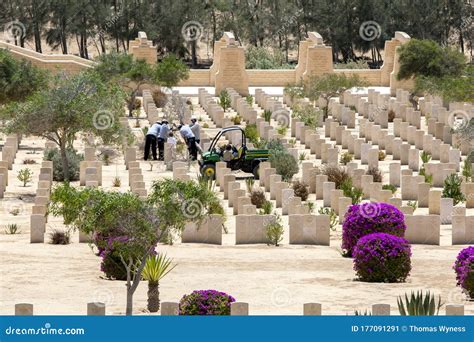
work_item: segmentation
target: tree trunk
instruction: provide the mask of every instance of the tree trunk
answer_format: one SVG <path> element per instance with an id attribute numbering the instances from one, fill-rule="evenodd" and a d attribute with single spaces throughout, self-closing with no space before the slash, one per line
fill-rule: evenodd
<path id="1" fill-rule="evenodd" d="M 133 311 L 133 298 L 134 290 L 130 289 L 132 288 L 127 288 L 126 305 L 126 314 L 127 316 L 131 316 Z"/>
<path id="2" fill-rule="evenodd" d="M 67 157 L 66 150 L 66 146 L 65 142 L 62 142 L 60 146 L 61 161 L 63 170 L 64 181 L 68 181 L 70 180 L 69 173 L 69 163 Z"/>
<path id="3" fill-rule="evenodd" d="M 151 312 L 158 312 L 160 307 L 159 290 L 159 284 L 156 282 L 148 282 L 148 310 Z"/>

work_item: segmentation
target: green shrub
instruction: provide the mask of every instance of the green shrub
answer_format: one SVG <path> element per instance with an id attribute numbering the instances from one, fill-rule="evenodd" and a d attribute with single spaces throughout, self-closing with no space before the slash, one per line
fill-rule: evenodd
<path id="1" fill-rule="evenodd" d="M 44 155 L 44 160 L 53 161 L 53 181 L 64 181 L 64 177 L 60 154 L 59 149 L 55 148 L 45 150 Z M 76 149 L 69 148 L 66 152 L 67 157 L 69 164 L 69 173 L 70 181 L 74 181 L 79 180 L 80 170 L 80 163 L 83 159 L 83 155 L 77 153 Z"/>
<path id="2" fill-rule="evenodd" d="M 266 236 L 268 240 L 268 244 L 270 245 L 279 246 L 279 243 L 283 240 L 284 228 L 281 221 L 281 217 L 278 215 L 276 215 L 274 220 L 268 223 L 265 227 L 266 232 Z"/>
<path id="3" fill-rule="evenodd" d="M 50 234 L 50 242 L 51 244 L 62 245 L 66 245 L 70 243 L 70 235 L 69 231 L 55 230 Z"/>
<path id="4" fill-rule="evenodd" d="M 450 47 L 443 47 L 431 40 L 426 40 L 412 39 L 400 48 L 399 57 L 400 67 L 397 79 L 409 79 L 410 77 L 427 76 L 438 77 L 449 76 L 460 76 L 465 66 L 466 60 L 465 56 L 460 52 L 456 51 Z"/>
<path id="5" fill-rule="evenodd" d="M 267 202 L 266 198 L 265 193 L 262 189 L 255 189 L 251 191 L 250 194 L 251 203 L 257 207 L 258 209 L 262 208 L 265 203 L 266 202 Z"/>
<path id="6" fill-rule="evenodd" d="M 250 124 L 245 126 L 244 132 L 246 136 L 247 140 L 254 144 L 259 141 L 259 136 L 256 124 Z"/>
<path id="7" fill-rule="evenodd" d="M 298 163 L 294 157 L 285 150 L 283 151 L 273 151 L 269 159 L 270 163 L 271 163 L 271 167 L 276 169 L 276 173 L 282 176 L 283 181 L 290 181 L 295 174 L 299 171 Z"/>
<path id="8" fill-rule="evenodd" d="M 397 190 L 397 187 L 391 184 L 385 184 L 382 186 L 382 190 L 389 190 L 393 193 L 391 194 L 395 194 Z"/>
<path id="9" fill-rule="evenodd" d="M 252 106 L 253 104 L 253 99 L 252 95 L 247 95 L 245 98 L 246 101 L 249 106 Z"/>
<path id="10" fill-rule="evenodd" d="M 461 202 L 465 201 L 465 197 L 461 190 L 462 178 L 456 174 L 450 174 L 444 181 L 444 185 L 442 195 L 443 198 L 452 198 L 453 200 L 453 204 L 456 205 Z"/>
<path id="11" fill-rule="evenodd" d="M 335 209 L 321 207 L 320 209 L 319 207 L 318 213 L 321 215 L 328 215 L 330 218 L 330 229 L 334 231 L 335 231 L 338 224 L 339 224 L 339 220 L 338 216 L 334 210 Z"/>
<path id="12" fill-rule="evenodd" d="M 219 99 L 218 101 L 221 107 L 223 108 L 224 112 L 231 106 L 231 98 L 227 90 L 222 90 L 219 95 Z"/>
<path id="13" fill-rule="evenodd" d="M 270 110 L 264 110 L 264 113 L 263 111 L 262 116 L 266 122 L 270 122 L 272 113 Z"/>
<path id="14" fill-rule="evenodd" d="M 289 69 L 294 67 L 286 63 L 285 56 L 283 52 L 278 49 L 271 49 L 260 47 L 250 46 L 246 51 L 246 69 Z"/>
<path id="15" fill-rule="evenodd" d="M 23 184 L 23 187 L 26 187 L 27 183 L 31 182 L 33 173 L 32 173 L 31 169 L 27 168 L 19 170 L 17 177 Z"/>
<path id="16" fill-rule="evenodd" d="M 292 106 L 293 114 L 291 115 L 295 118 L 304 123 L 304 124 L 312 129 L 316 129 L 318 127 L 320 119 L 322 113 L 320 109 L 315 107 L 310 104 L 296 104 Z"/>
<path id="17" fill-rule="evenodd" d="M 353 160 L 353 156 L 352 154 L 348 152 L 344 152 L 341 156 L 340 158 L 340 162 L 342 165 L 346 165 Z"/>
<path id="18" fill-rule="evenodd" d="M 341 185 L 341 190 L 343 190 L 343 193 L 345 197 L 347 197 L 351 198 L 352 202 L 352 204 L 357 204 L 361 202 L 363 194 L 363 190 L 361 188 L 355 187 L 352 184 L 352 178 L 346 178 Z"/>
<path id="19" fill-rule="evenodd" d="M 379 151 L 378 156 L 378 160 L 380 161 L 384 161 L 386 157 L 386 155 L 384 151 Z"/>
<path id="20" fill-rule="evenodd" d="M 366 175 L 372 175 L 373 177 L 373 182 L 381 183 L 383 179 L 383 176 L 381 171 L 376 167 L 372 167 L 367 170 Z"/>
<path id="21" fill-rule="evenodd" d="M 294 182 L 292 188 L 293 188 L 294 194 L 296 197 L 300 197 L 302 201 L 306 201 L 309 195 L 309 192 L 308 187 L 305 183 L 298 180 Z"/>
<path id="22" fill-rule="evenodd" d="M 343 182 L 350 178 L 349 174 L 348 174 L 346 169 L 342 167 L 331 165 L 327 165 L 323 168 L 322 172 L 323 174 L 328 176 L 328 182 L 334 182 L 335 184 L 336 189 L 341 189 Z"/>
<path id="23" fill-rule="evenodd" d="M 273 209 L 273 205 L 271 201 L 265 200 L 262 204 L 261 208 L 259 211 L 259 215 L 270 215 Z"/>

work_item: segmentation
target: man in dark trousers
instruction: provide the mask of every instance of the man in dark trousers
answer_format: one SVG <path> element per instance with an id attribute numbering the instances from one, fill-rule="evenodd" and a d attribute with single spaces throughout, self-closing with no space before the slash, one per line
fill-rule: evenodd
<path id="1" fill-rule="evenodd" d="M 163 120 L 161 124 L 161 128 L 158 137 L 158 141 L 159 159 L 157 160 L 163 161 L 164 159 L 164 145 L 167 140 L 170 131 L 167 120 Z"/>
<path id="2" fill-rule="evenodd" d="M 161 127 L 160 122 L 157 122 L 151 126 L 148 130 L 145 139 L 144 160 L 148 160 L 150 151 L 150 147 L 152 151 L 153 160 L 158 160 L 157 155 L 157 139 L 160 132 Z"/>
<path id="3" fill-rule="evenodd" d="M 188 150 L 191 157 L 191 160 L 196 160 L 197 158 L 197 149 L 196 144 L 195 137 L 189 125 L 179 125 L 178 127 L 180 134 L 184 139 L 188 146 Z"/>

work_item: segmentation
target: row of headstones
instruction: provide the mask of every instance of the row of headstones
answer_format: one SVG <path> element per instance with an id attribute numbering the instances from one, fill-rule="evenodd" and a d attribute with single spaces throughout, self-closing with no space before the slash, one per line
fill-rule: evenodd
<path id="1" fill-rule="evenodd" d="M 2 149 L 2 159 L 0 162 L 0 198 L 4 198 L 4 193 L 8 184 L 8 170 L 12 170 L 12 167 L 14 163 L 16 154 L 18 150 L 21 139 L 21 135 L 13 134 L 7 136 L 4 145 Z"/>
<path id="2" fill-rule="evenodd" d="M 340 139 L 343 148 L 348 147 L 350 152 L 355 153 L 356 158 L 360 157 L 362 164 L 368 163 L 369 167 L 378 167 L 378 149 L 371 148 L 370 144 L 366 144 L 363 139 L 358 139 L 348 142 L 349 131 L 340 130 L 339 123 L 329 121 L 329 125 L 326 125 L 326 136 L 330 137 L 338 142 Z M 442 186 L 444 179 L 450 174 L 459 170 L 459 164 L 460 154 L 458 149 L 451 149 L 450 145 L 444 144 L 437 150 L 441 150 L 441 161 L 447 161 L 452 160 L 456 163 L 429 163 L 426 165 L 427 173 L 434 175 L 434 186 Z M 411 170 L 418 170 L 419 164 L 419 151 L 415 149 L 410 149 L 409 145 L 402 145 L 398 144 L 397 147 L 400 147 L 399 153 L 395 152 L 399 150 L 395 147 L 394 157 L 402 160 L 402 164 L 409 164 Z M 413 182 L 417 183 L 420 182 L 418 176 L 413 176 L 412 182 L 406 182 L 407 186 L 402 188 L 402 199 L 415 200 L 416 194 L 415 187 L 412 186 Z M 390 183 L 396 186 L 400 186 L 400 163 L 391 164 Z M 322 146 L 324 140 L 315 135 L 313 137 L 313 131 L 307 129 L 305 136 L 310 135 L 311 139 L 319 139 L 310 145 L 315 147 L 310 150 L 315 152 L 317 157 L 319 157 L 319 153 L 318 145 Z M 298 122 L 296 122 L 295 135 L 302 140 L 303 134 L 298 134 L 298 130 L 304 127 Z M 337 157 L 334 153 L 331 159 L 330 157 L 329 163 L 336 163 Z M 471 193 L 467 188 L 472 187 L 468 184 L 464 184 L 467 194 Z M 472 196 L 467 196 L 469 200 L 468 206 L 472 205 Z M 389 143 L 385 148 L 392 153 Z M 386 139 L 380 139 L 384 144 Z M 423 133 L 418 136 L 423 136 L 424 131 L 418 132 Z M 410 170 L 404 170 L 410 174 Z M 326 159 L 322 162 L 328 162 Z"/>
<path id="3" fill-rule="evenodd" d="M 53 161 L 42 161 L 40 172 L 38 178 L 38 184 L 36 192 L 35 203 L 32 208 L 32 213 L 30 216 L 30 243 L 44 243 L 44 236 L 46 231 L 47 213 L 50 200 L 50 196 L 53 179 Z"/>
<path id="4" fill-rule="evenodd" d="M 449 130 L 454 120 L 453 114 L 456 112 L 464 116 L 464 120 L 468 120 L 474 118 L 474 105 L 467 103 L 451 102 L 448 106 L 448 110 L 444 107 L 442 99 L 438 97 L 428 96 L 419 101 L 420 109 L 423 115 L 429 117 L 428 122 L 428 133 L 433 135 L 439 139 L 443 139 L 445 143 L 449 143 L 454 146 L 459 144 L 463 155 L 467 155 L 471 148 L 468 141 L 460 141 L 457 134 L 453 134 L 452 136 L 449 134 L 445 134 L 446 128 L 441 128 L 446 126 Z"/>
<path id="5" fill-rule="evenodd" d="M 84 154 L 84 160 L 80 162 L 80 186 L 97 187 L 102 185 L 102 161 L 97 161 L 95 155 L 96 149 L 93 147 L 85 147 Z"/>
<path id="6" fill-rule="evenodd" d="M 130 187 L 131 192 L 143 198 L 147 196 L 147 190 L 145 184 L 143 174 L 140 165 L 140 161 L 129 161 L 127 165 L 128 169 L 128 183 Z"/>
<path id="7" fill-rule="evenodd" d="M 150 90 L 146 89 L 145 88 L 142 92 L 142 105 L 147 115 L 148 120 L 150 124 L 150 125 L 154 123 L 159 120 L 159 111 L 155 103 Z"/>
<path id="8" fill-rule="evenodd" d="M 249 124 L 255 124 L 258 116 L 257 110 L 253 106 L 248 104 L 245 98 L 243 97 L 232 88 L 226 88 L 231 98 L 231 106 L 237 113 L 240 116 Z"/>
<path id="9" fill-rule="evenodd" d="M 243 316 L 249 315 L 249 304 L 245 302 L 232 302 L 230 305 L 230 315 Z M 101 316 L 106 315 L 106 304 L 101 302 L 92 302 L 87 304 L 87 315 L 96 316 Z M 161 316 L 172 316 L 179 315 L 179 303 L 175 302 L 162 302 L 160 312 Z M 303 315 L 312 316 L 318 316 L 322 315 L 322 303 L 303 303 Z M 34 308 L 33 304 L 27 303 L 19 303 L 15 305 L 15 316 L 32 316 L 34 312 Z M 373 304 L 371 308 L 372 315 L 377 316 L 387 316 L 391 314 L 391 308 L 389 304 Z M 464 316 L 464 305 L 460 304 L 447 304 L 445 308 L 447 316 Z"/>
<path id="10" fill-rule="evenodd" d="M 216 127 L 220 128 L 227 127 L 226 125 L 230 125 L 229 123 L 229 119 L 225 117 L 224 111 L 220 105 L 216 101 L 212 95 L 206 90 L 203 88 L 198 88 L 198 95 L 199 103 L 201 106 L 207 113 L 213 122 L 215 123 Z"/>

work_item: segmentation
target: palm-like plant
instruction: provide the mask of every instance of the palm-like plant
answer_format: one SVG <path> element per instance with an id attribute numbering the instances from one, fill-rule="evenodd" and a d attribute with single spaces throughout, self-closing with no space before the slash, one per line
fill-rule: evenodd
<path id="1" fill-rule="evenodd" d="M 147 260 L 144 268 L 142 272 L 142 278 L 148 281 L 148 303 L 147 307 L 150 312 L 157 312 L 160 306 L 159 291 L 159 281 L 163 278 L 177 266 L 172 264 L 172 260 L 164 254 L 159 254 L 154 256 L 150 256 Z"/>
<path id="2" fill-rule="evenodd" d="M 397 298 L 397 302 L 400 314 L 400 315 L 405 316 L 429 316 L 438 315 L 440 308 L 444 305 L 441 301 L 441 297 L 439 295 L 437 303 L 434 294 L 432 294 L 428 291 L 424 294 L 422 290 L 415 292 L 411 292 L 410 298 L 405 292 L 404 301 L 401 295 Z"/>

